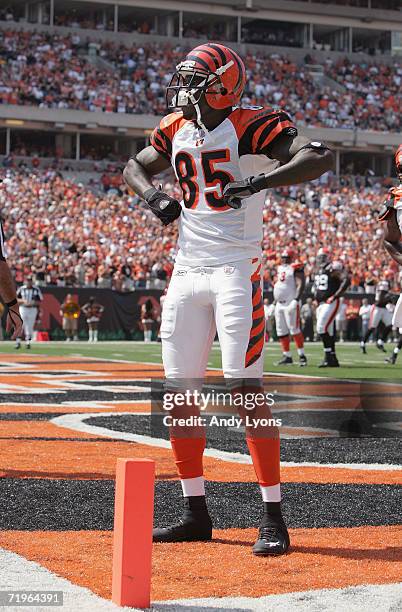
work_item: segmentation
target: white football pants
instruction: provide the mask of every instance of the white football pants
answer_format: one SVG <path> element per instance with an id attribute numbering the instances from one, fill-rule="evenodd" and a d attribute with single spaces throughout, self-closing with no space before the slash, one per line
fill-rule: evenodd
<path id="1" fill-rule="evenodd" d="M 293 336 L 300 333 L 300 304 L 293 299 L 290 303 L 283 303 L 277 302 L 275 306 L 275 314 L 276 332 L 279 337 L 285 336 L 290 334 Z"/>
<path id="2" fill-rule="evenodd" d="M 317 323 L 317 334 L 329 333 L 332 337 L 335 331 L 335 318 L 339 308 L 339 297 L 330 303 L 324 302 L 319 304 L 316 311 Z"/>
<path id="3" fill-rule="evenodd" d="M 163 307 L 160 333 L 162 341 L 162 355 L 166 378 L 203 378 L 207 365 L 210 350 L 217 331 L 222 354 L 222 367 L 225 378 L 261 378 L 263 373 L 263 354 L 265 323 L 261 283 L 261 267 L 259 259 L 249 259 L 223 265 L 210 267 L 192 267 L 180 265 L 175 266 Z"/>

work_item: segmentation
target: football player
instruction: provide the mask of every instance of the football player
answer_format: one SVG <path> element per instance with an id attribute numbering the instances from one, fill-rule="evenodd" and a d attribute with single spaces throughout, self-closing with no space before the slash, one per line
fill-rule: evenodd
<path id="1" fill-rule="evenodd" d="M 274 285 L 275 313 L 276 331 L 283 350 L 283 357 L 276 365 L 283 365 L 294 364 L 290 350 L 290 340 L 289 333 L 293 336 L 299 357 L 299 365 L 303 366 L 307 365 L 307 359 L 304 352 L 304 338 L 300 328 L 300 302 L 305 286 L 305 278 L 303 264 L 295 260 L 295 252 L 291 249 L 286 249 L 281 255 L 281 264 L 278 268 L 277 279 Z"/>
<path id="2" fill-rule="evenodd" d="M 168 384 L 178 379 L 203 379 L 210 349 L 217 330 L 222 354 L 222 367 L 225 377 L 261 381 L 263 373 L 264 317 L 261 286 L 261 263 L 262 215 L 267 189 L 315 179 L 333 166 L 333 154 L 326 146 L 298 135 L 297 129 L 286 112 L 269 107 L 242 108 L 240 101 L 246 82 L 246 71 L 242 60 L 234 51 L 220 44 L 208 43 L 194 48 L 178 66 L 167 89 L 167 104 L 170 112 L 153 131 L 150 145 L 129 161 L 124 171 L 125 181 L 147 204 L 165 226 L 178 218 L 179 229 L 178 250 L 175 266 L 163 308 L 161 330 L 163 364 Z M 205 499 L 202 456 L 205 446 L 205 431 L 197 437 L 175 436 L 170 430 L 171 442 L 185 500 L 183 518 L 177 525 L 154 530 L 154 540 L 160 542 L 211 540 L 212 526 Z M 279 434 L 277 430 L 268 436 L 258 437 L 247 427 L 246 439 L 262 494 L 263 515 L 258 538 L 253 550 L 255 555 L 272 555 L 285 553 L 289 545 L 289 538 L 281 511 L 279 465 Z M 183 194 L 181 202 L 157 189 L 151 178 L 173 166 Z M 271 160 L 279 160 L 273 171 Z"/>
<path id="3" fill-rule="evenodd" d="M 320 336 L 323 343 L 324 351 L 324 359 L 318 367 L 340 367 L 336 354 L 335 347 L 336 339 L 335 318 L 339 308 L 339 299 L 346 290 L 349 285 L 349 278 L 344 269 L 343 264 L 339 261 L 331 262 L 329 256 L 329 249 L 325 248 L 320 248 L 317 255 L 317 273 L 315 274 L 313 292 L 318 305 L 316 313 L 317 321 L 317 332 Z"/>
<path id="4" fill-rule="evenodd" d="M 402 162 L 402 143 L 398 148 L 395 155 L 395 161 L 399 183 L 399 185 L 392 187 L 389 191 L 387 199 L 379 216 L 380 220 L 385 222 L 384 235 L 384 247 L 395 262 L 402 266 Z M 402 347 L 402 293 L 396 305 L 393 315 L 392 321 L 392 325 L 399 328 L 400 337 L 391 357 L 385 360 L 394 365 L 398 354 Z"/>
<path id="5" fill-rule="evenodd" d="M 392 328 L 392 312 L 387 308 L 387 304 L 394 302 L 394 295 L 390 293 L 390 285 L 388 280 L 383 280 L 376 285 L 375 294 L 375 300 L 371 307 L 368 328 L 360 344 L 363 354 L 367 354 L 366 344 L 371 334 L 379 327 L 381 322 L 383 325 L 379 336 L 377 339 L 376 344 L 377 348 L 383 352 L 386 352 L 384 345 Z"/>

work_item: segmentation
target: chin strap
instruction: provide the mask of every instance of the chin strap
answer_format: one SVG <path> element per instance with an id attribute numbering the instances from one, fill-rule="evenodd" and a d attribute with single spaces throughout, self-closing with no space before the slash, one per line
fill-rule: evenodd
<path id="1" fill-rule="evenodd" d="M 197 119 L 197 123 L 207 134 L 208 130 L 202 120 L 201 112 L 199 106 L 198 102 L 195 98 L 194 91 L 192 92 L 188 92 L 188 100 L 190 100 L 194 107 L 196 111 Z"/>

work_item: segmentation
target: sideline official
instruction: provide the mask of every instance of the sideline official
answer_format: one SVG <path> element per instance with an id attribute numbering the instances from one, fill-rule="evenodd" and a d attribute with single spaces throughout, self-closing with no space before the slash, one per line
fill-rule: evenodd
<path id="1" fill-rule="evenodd" d="M 31 347 L 31 343 L 35 322 L 36 321 L 40 304 L 43 298 L 41 291 L 38 287 L 33 285 L 32 277 L 28 276 L 26 279 L 26 284 L 22 285 L 17 291 L 17 297 L 21 315 L 23 322 L 23 328 L 27 350 Z M 19 349 L 21 345 L 21 338 L 17 336 L 15 348 Z"/>

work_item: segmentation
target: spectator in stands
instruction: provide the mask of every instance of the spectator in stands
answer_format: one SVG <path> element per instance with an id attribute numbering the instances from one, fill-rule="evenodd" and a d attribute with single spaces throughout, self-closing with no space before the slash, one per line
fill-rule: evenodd
<path id="1" fill-rule="evenodd" d="M 111 287 L 118 291 L 131 291 L 135 288 L 164 288 L 172 272 L 177 236 L 175 227 L 162 228 L 136 196 L 115 193 L 101 194 L 64 178 L 52 170 L 38 171 L 3 168 L 0 173 L 0 208 L 5 218 L 4 227 L 6 233 L 9 264 L 18 282 L 33 271 L 41 284 L 65 286 Z M 264 211 L 263 242 L 263 272 L 264 292 L 272 288 L 272 280 L 278 262 L 278 253 L 292 242 L 304 264 L 307 282 L 311 282 L 315 263 L 315 254 L 322 244 L 329 247 L 335 259 L 339 259 L 353 272 L 352 287 L 356 292 L 374 289 L 381 270 L 389 267 L 382 248 L 376 215 L 382 203 L 386 189 L 379 184 L 357 188 L 349 179 L 340 182 L 331 175 L 326 183 L 269 190 Z M 163 188 L 180 199 L 178 186 L 168 177 Z M 393 288 L 399 292 L 398 270 L 393 270 Z M 312 201 L 318 201 L 320 206 L 311 206 Z"/>
<path id="2" fill-rule="evenodd" d="M 76 43 L 75 34 L 67 35 L 7 30 L 0 32 L 0 60 L 2 64 L 0 79 L 0 103 L 37 106 L 41 108 L 71 109 L 108 112 L 165 114 L 165 89 L 172 67 L 182 60 L 186 48 L 167 44 L 132 44 L 130 48 L 111 41 Z M 397 59 L 389 64 L 354 63 L 349 59 L 327 60 L 323 66 L 325 74 L 338 83 L 344 91 L 316 82 L 303 65 L 298 65 L 287 57 L 276 53 L 268 55 L 258 52 L 246 54 L 245 61 L 248 71 L 247 85 L 243 101 L 248 104 L 266 104 L 269 100 L 274 106 L 285 107 L 292 114 L 299 125 L 311 126 L 355 128 L 397 132 L 401 130 L 401 90 L 402 68 Z M 87 60 L 81 50 L 89 47 L 114 66 L 116 70 L 109 72 L 98 68 Z M 82 154 L 89 158 L 100 159 L 113 152 L 101 146 L 86 148 L 83 142 Z M 137 27 L 144 32 L 149 30 L 149 24 L 145 22 Z"/>

